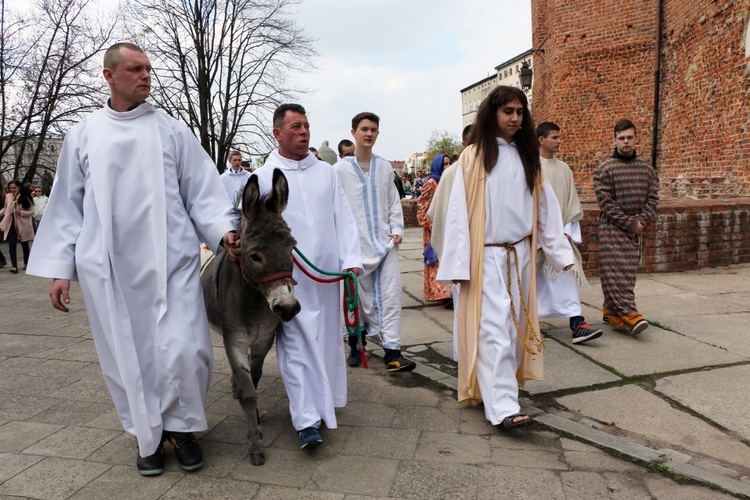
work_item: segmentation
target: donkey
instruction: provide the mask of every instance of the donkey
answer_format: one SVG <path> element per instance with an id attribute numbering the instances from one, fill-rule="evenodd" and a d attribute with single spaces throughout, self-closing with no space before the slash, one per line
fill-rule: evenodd
<path id="1" fill-rule="evenodd" d="M 257 467 L 265 463 L 257 407 L 257 386 L 262 374 L 263 362 L 274 341 L 276 329 L 281 321 L 290 321 L 301 309 L 293 291 L 294 281 L 292 277 L 293 261 L 291 252 L 296 242 L 281 214 L 288 202 L 288 183 L 282 172 L 277 169 L 273 171 L 272 188 L 266 197 L 260 197 L 258 179 L 256 175 L 250 177 L 243 192 L 241 230 L 241 251 L 240 264 L 231 262 L 226 252 L 219 254 L 204 269 L 201 279 L 209 323 L 222 334 L 226 353 L 232 370 L 232 391 L 234 398 L 239 400 L 247 421 L 247 435 L 251 463 Z"/>

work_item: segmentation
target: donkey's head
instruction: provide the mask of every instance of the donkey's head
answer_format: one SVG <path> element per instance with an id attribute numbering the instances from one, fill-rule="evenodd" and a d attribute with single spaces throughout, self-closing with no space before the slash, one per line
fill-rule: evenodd
<path id="1" fill-rule="evenodd" d="M 292 277 L 293 263 L 291 252 L 296 243 L 287 224 L 281 215 L 288 202 L 288 183 L 280 169 L 275 169 L 273 173 L 272 188 L 264 198 L 260 196 L 258 179 L 256 175 L 252 175 L 244 188 L 242 204 L 241 243 L 244 276 L 251 284 L 260 288 L 274 313 L 283 321 L 290 321 L 300 310 L 300 303 L 295 299 L 293 287 L 295 283 Z"/>

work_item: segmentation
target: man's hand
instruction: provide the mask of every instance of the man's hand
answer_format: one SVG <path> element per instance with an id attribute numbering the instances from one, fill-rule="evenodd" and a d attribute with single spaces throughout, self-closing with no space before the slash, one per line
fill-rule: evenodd
<path id="1" fill-rule="evenodd" d="M 70 280 L 64 279 L 54 279 L 51 286 L 49 294 L 51 299 L 52 305 L 54 308 L 63 312 L 69 312 L 69 309 L 63 304 L 70 304 L 70 299 L 69 290 L 70 284 Z"/>
<path id="2" fill-rule="evenodd" d="M 240 257 L 241 253 L 240 239 L 235 232 L 230 231 L 225 234 L 223 240 L 223 245 L 227 252 L 229 257 L 230 261 L 234 262 L 238 262 Z"/>
<path id="3" fill-rule="evenodd" d="M 398 235 L 393 235 L 393 238 L 394 244 L 398 245 L 399 244 L 403 241 L 402 236 Z"/>
<path id="4" fill-rule="evenodd" d="M 344 270 L 345 274 L 346 273 L 352 272 L 351 273 L 355 274 L 355 276 L 359 276 L 360 274 L 360 269 L 358 268 L 349 268 Z"/>
<path id="5" fill-rule="evenodd" d="M 644 226 L 640 220 L 636 219 L 634 223 L 631 227 L 631 234 L 637 235 L 642 233 L 644 230 Z"/>

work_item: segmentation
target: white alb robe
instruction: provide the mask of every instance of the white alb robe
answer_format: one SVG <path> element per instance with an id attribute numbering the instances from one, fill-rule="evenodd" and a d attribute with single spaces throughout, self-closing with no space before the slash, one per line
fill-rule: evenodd
<path id="1" fill-rule="evenodd" d="M 290 411 L 294 428 L 300 430 L 311 426 L 322 418 L 328 428 L 337 428 L 334 407 L 345 407 L 347 399 L 345 355 L 339 327 L 341 307 L 338 283 L 322 284 L 313 281 L 295 267 L 293 277 L 297 282 L 295 293 L 302 310 L 291 321 L 281 324 L 277 332 L 276 346 L 278 363 L 290 402 Z M 266 194 L 271 188 L 273 170 L 277 167 L 283 171 L 289 186 L 288 204 L 282 215 L 289 226 L 301 252 L 316 266 L 326 271 L 340 271 L 350 268 L 362 268 L 361 256 L 354 218 L 331 165 L 318 159 L 310 152 L 301 162 L 284 158 L 276 150 L 270 154 L 264 166 L 254 172 L 258 176 L 261 194 Z"/>
<path id="2" fill-rule="evenodd" d="M 507 277 L 506 248 L 497 246 L 485 246 L 484 251 L 481 314 L 476 371 L 487 419 L 494 425 L 500 424 L 505 417 L 519 412 L 517 372 L 523 349 L 511 315 L 510 302 L 506 284 Z M 485 181 L 485 244 L 514 243 L 523 240 L 515 245 L 522 284 L 527 304 L 530 278 L 530 236 L 533 225 L 533 197 L 527 185 L 523 166 L 514 142 L 509 145 L 498 137 L 499 154 L 497 163 Z M 437 279 L 446 282 L 470 279 L 469 258 L 469 231 L 463 170 L 459 165 L 456 170 L 448 207 L 441 263 Z M 545 180 L 542 185 L 537 225 L 538 241 L 558 270 L 574 262 L 574 256 L 562 232 L 562 218 L 550 184 Z M 515 257 L 511 257 L 511 289 L 514 307 L 523 332 L 526 324 L 521 305 L 515 266 Z"/>
<path id="3" fill-rule="evenodd" d="M 334 169 L 349 202 L 357 225 L 364 269 L 364 273 L 359 278 L 360 316 L 369 335 L 380 335 L 384 349 L 400 349 L 401 288 L 401 278 L 398 260 L 398 246 L 393 243 L 393 235 L 404 236 L 404 224 L 400 197 L 394 182 L 394 172 L 390 162 L 374 154 L 371 160 L 369 172 L 365 173 L 358 164 L 355 157 L 347 157 L 336 163 Z"/>
<path id="4" fill-rule="evenodd" d="M 201 240 L 216 251 L 224 234 L 232 228 L 229 204 L 214 164 L 187 127 L 145 103 L 130 112 L 118 113 L 107 106 L 90 114 L 66 135 L 47 209 L 41 222 L 27 272 L 40 277 L 79 280 L 103 373 L 125 431 L 136 436 L 142 456 L 154 454 L 164 429 L 177 432 L 193 432 L 207 429 L 204 404 L 212 367 L 212 350 L 199 277 L 199 247 Z"/>
<path id="5" fill-rule="evenodd" d="M 562 272 L 551 278 L 541 269 L 536 275 L 538 312 L 539 318 L 556 318 L 565 317 L 569 318 L 581 315 L 581 309 L 578 283 L 573 270 Z M 556 181 L 550 182 L 557 201 L 561 208 L 561 217 L 566 213 L 564 207 L 575 206 L 578 213 L 582 214 L 579 201 L 575 191 L 573 175 L 570 166 L 554 157 L 550 158 L 540 158 L 542 169 L 547 177 Z M 564 228 L 563 232 L 569 236 L 574 244 L 582 243 L 580 220 L 573 220 L 566 222 L 563 217 Z"/>
<path id="6" fill-rule="evenodd" d="M 241 209 L 242 205 L 242 195 L 245 186 L 251 175 L 251 173 L 240 167 L 239 171 L 234 171 L 232 167 L 228 167 L 221 175 L 221 179 L 230 201 L 235 208 Z"/>

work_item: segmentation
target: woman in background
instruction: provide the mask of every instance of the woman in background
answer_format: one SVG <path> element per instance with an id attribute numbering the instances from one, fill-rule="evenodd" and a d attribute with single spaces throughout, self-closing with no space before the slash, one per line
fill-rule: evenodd
<path id="1" fill-rule="evenodd" d="M 4 234 L 4 239 L 8 242 L 11 265 L 10 272 L 14 274 L 18 273 L 16 245 L 20 240 L 23 253 L 24 270 L 28 262 L 29 254 L 29 241 L 34 240 L 34 233 L 32 219 L 34 207 L 29 191 L 17 180 L 12 180 L 8 185 L 8 193 L 5 197 L 4 207 L 0 212 L 1 219 L 0 228 Z"/>
<path id="2" fill-rule="evenodd" d="M 436 276 L 439 268 L 438 258 L 431 246 L 432 230 L 432 221 L 428 218 L 427 213 L 439 183 L 443 170 L 452 164 L 449 156 L 444 154 L 438 154 L 431 163 L 431 171 L 424 181 L 420 195 L 417 201 L 417 215 L 418 223 L 423 229 L 424 260 L 425 264 L 424 273 L 424 296 L 427 301 L 444 301 L 445 308 L 452 308 L 453 304 L 450 287 L 436 280 Z"/>

